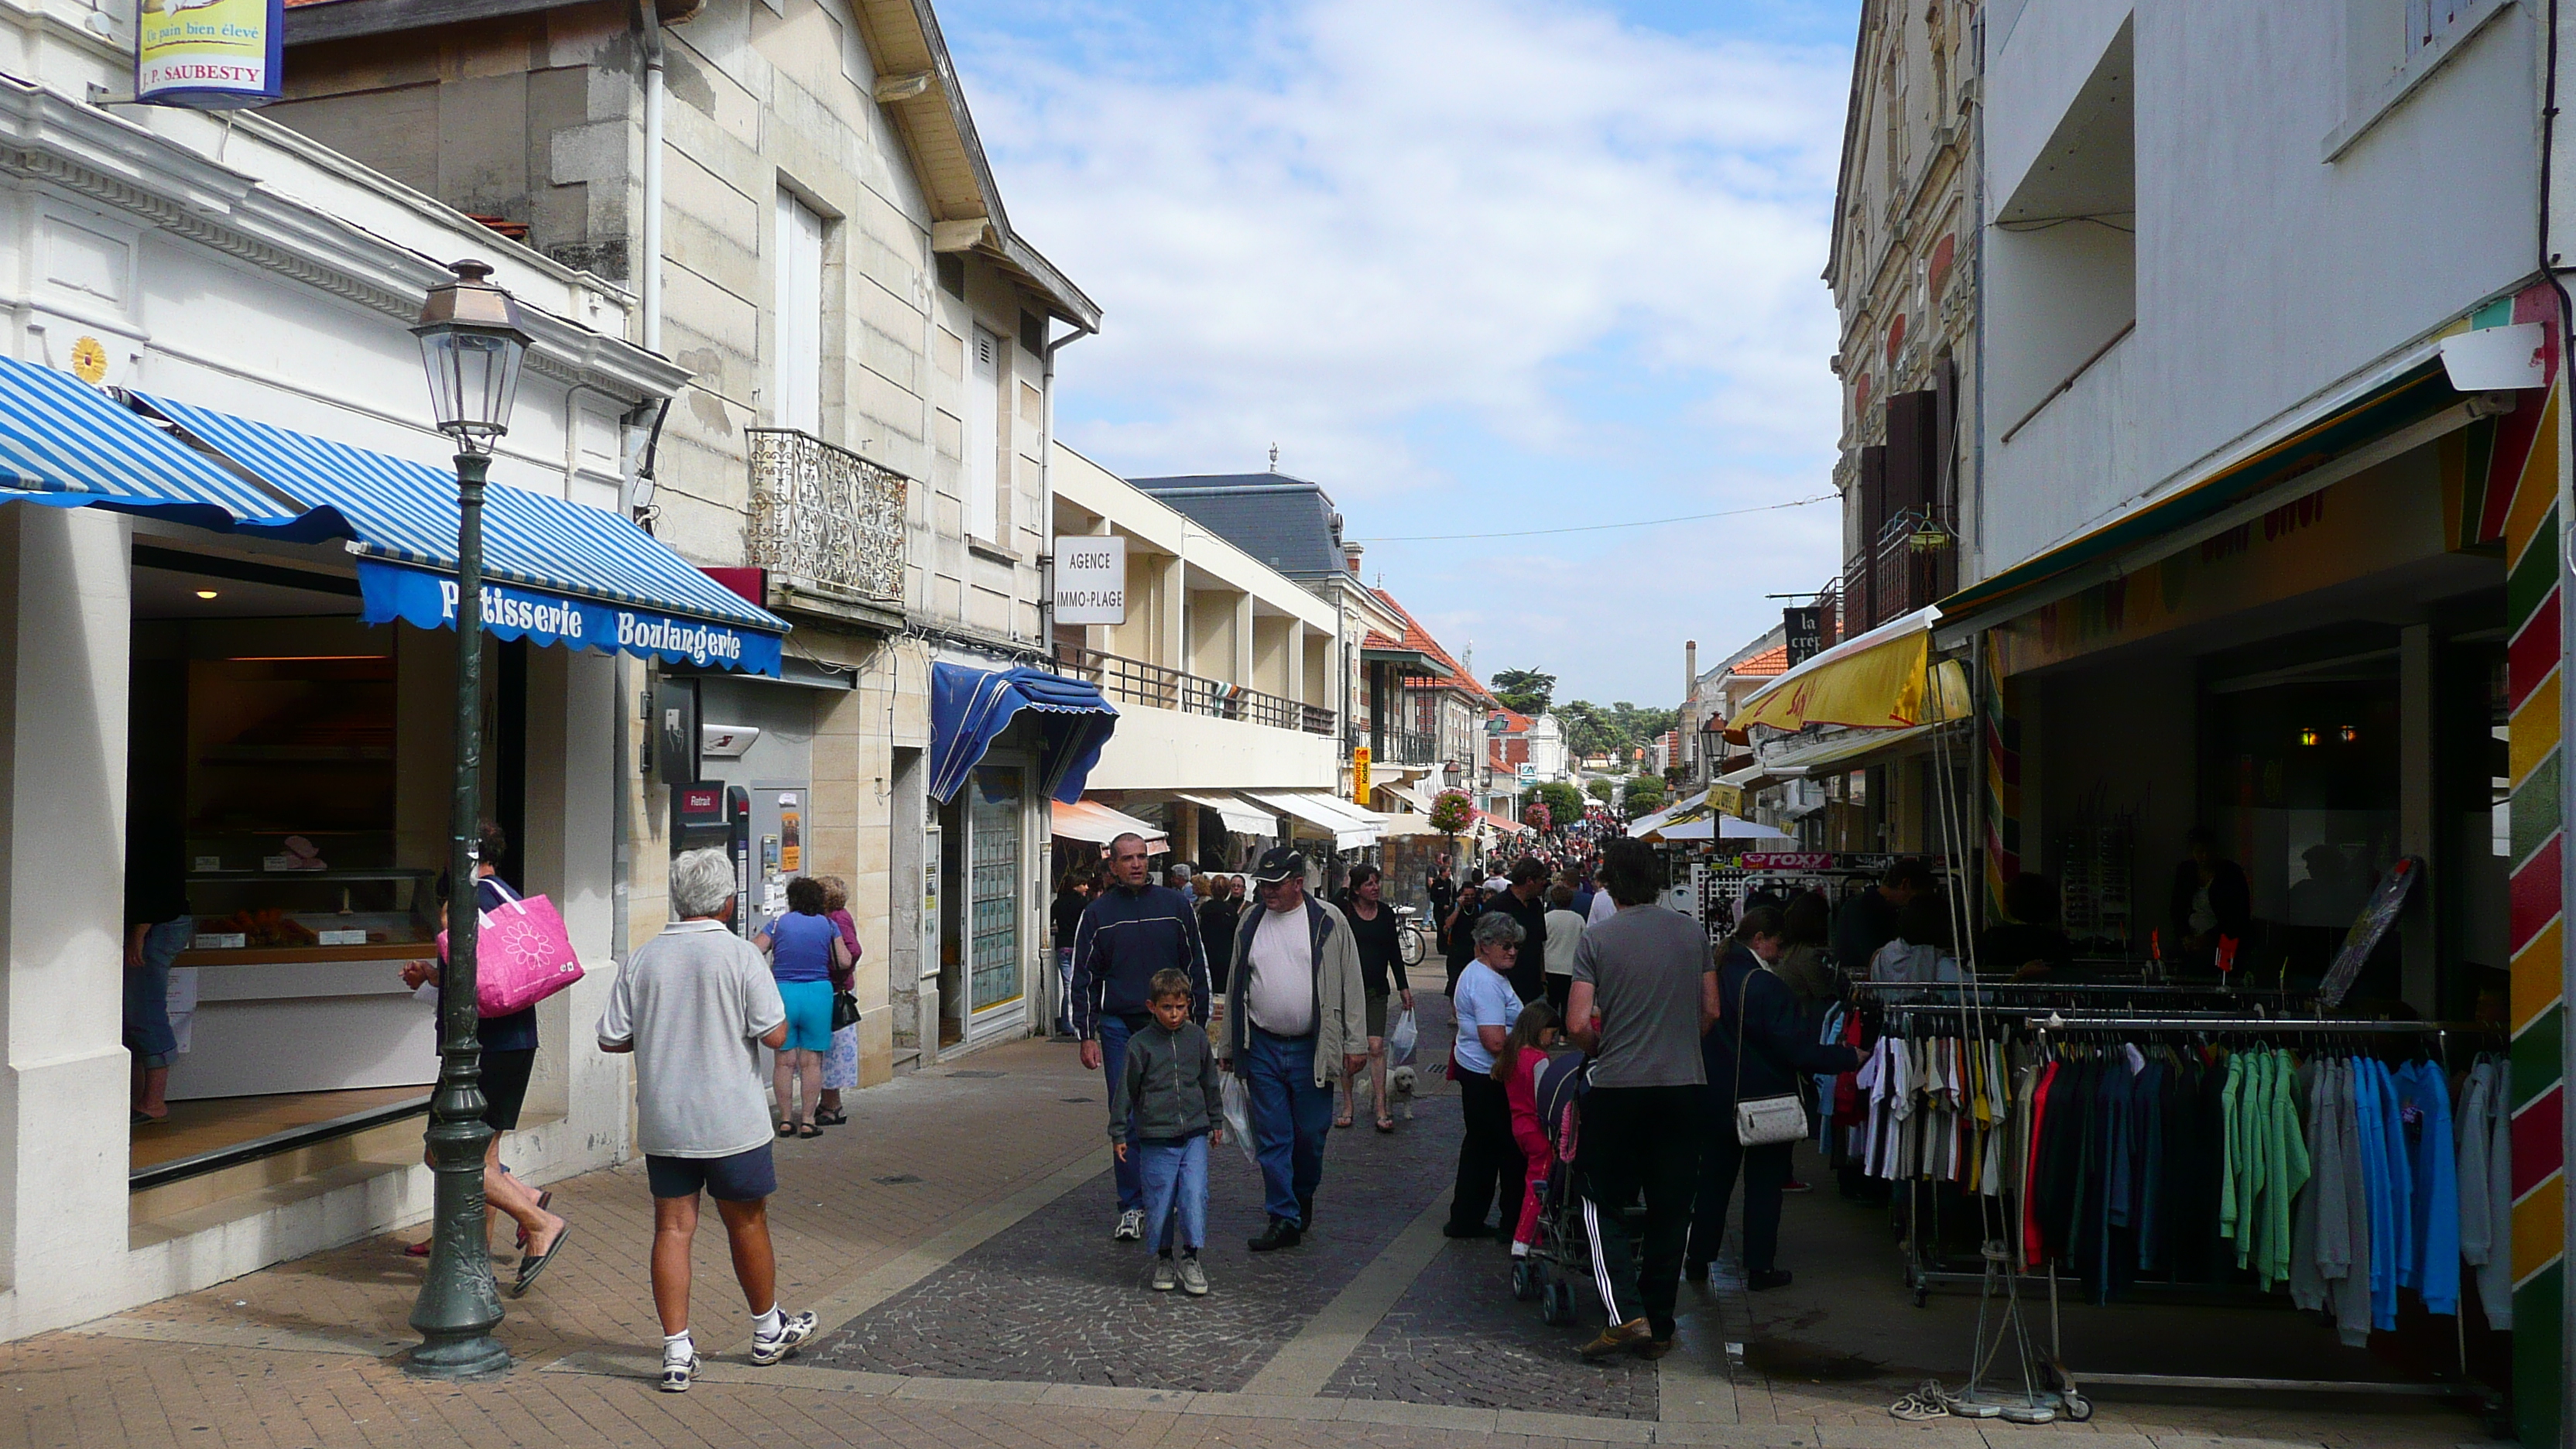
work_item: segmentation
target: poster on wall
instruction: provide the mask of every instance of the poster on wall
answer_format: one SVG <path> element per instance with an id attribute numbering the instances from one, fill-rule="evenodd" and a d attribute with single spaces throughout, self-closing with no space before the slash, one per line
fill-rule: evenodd
<path id="1" fill-rule="evenodd" d="M 262 105 L 281 96 L 284 0 L 142 0 L 138 18 L 136 98 L 139 102 L 204 109 L 233 109 Z"/>

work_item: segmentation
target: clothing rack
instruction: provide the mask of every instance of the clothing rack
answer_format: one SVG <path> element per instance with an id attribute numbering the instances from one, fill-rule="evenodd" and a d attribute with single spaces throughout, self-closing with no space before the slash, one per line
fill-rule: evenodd
<path id="1" fill-rule="evenodd" d="M 2453 1036 L 2502 1044 L 2502 1028 L 2481 1022 L 2283 1017 L 2180 1010 L 2144 1013 L 2050 1011 L 2031 1015 L 2027 1007 L 1994 1016 L 2044 1039 L 2048 1033 L 2139 1032 L 2402 1039 L 2431 1037 L 2443 1056 Z M 2355 1381 L 2141 1373 L 2085 1373 L 2081 1382 L 2129 1387 L 2331 1393 L 2382 1396 L 2425 1396 L 2471 1400 L 2492 1418 L 2500 1404 L 2498 1395 L 2468 1374 L 2465 1313 L 2454 1313 L 2457 1373 L 2429 1380 Z M 1979 1286 L 1990 1300 L 1995 1293 L 2045 1285 L 2049 1316 L 2048 1351 L 2041 1365 L 2070 1417 L 2080 1421 L 2092 1415 L 2076 1375 L 2066 1366 L 2062 1351 L 2058 1269 L 2054 1259 L 2041 1272 L 2016 1262 L 1991 1243 L 1978 1271 L 1933 1267 L 1920 1245 L 1924 1236 L 1919 1226 L 1909 1230 L 1907 1281 L 1921 1307 L 1934 1286 Z M 1890 1030 L 1897 1030 L 1897 1019 L 1937 1013 L 1966 1020 L 1976 1007 L 1963 1001 L 1883 1002 Z M 2190 1294 L 2234 1292 L 2220 1285 L 2190 1285 Z M 1972 1381 L 1967 1398 L 1976 1402 L 1982 1390 Z"/>

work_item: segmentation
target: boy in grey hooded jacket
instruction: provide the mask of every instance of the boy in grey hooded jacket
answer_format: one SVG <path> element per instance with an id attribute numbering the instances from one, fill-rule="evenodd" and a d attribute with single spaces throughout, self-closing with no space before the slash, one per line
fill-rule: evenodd
<path id="1" fill-rule="evenodd" d="M 1194 994 L 1192 978 L 1175 968 L 1157 972 L 1150 985 L 1151 1024 L 1130 1036 L 1122 1070 L 1113 1087 L 1108 1131 L 1120 1163 L 1126 1162 L 1133 1130 L 1145 1203 L 1145 1231 L 1160 1243 L 1152 1287 L 1161 1292 L 1180 1286 L 1196 1297 L 1209 1288 L 1197 1254 L 1203 1245 L 1207 1186 L 1207 1148 L 1222 1137 L 1222 1076 L 1205 1029 L 1189 1019 Z M 1182 1252 L 1177 1266 L 1172 1255 L 1176 1235 Z"/>

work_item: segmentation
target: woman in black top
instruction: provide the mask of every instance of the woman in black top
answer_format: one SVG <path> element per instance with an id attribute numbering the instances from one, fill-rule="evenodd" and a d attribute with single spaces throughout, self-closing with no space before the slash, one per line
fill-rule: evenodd
<path id="1" fill-rule="evenodd" d="M 1054 1036 L 1058 1040 L 1072 1040 L 1072 1005 L 1070 992 L 1072 958 L 1081 919 L 1090 900 L 1088 876 L 1079 870 L 1066 872 L 1051 905 L 1050 910 L 1058 970 L 1057 993 L 1058 1007 Z"/>
<path id="2" fill-rule="evenodd" d="M 1241 899 L 1233 895 L 1230 879 L 1222 875 L 1209 876 L 1210 896 L 1196 907 L 1202 946 L 1207 956 L 1213 982 L 1222 991 L 1230 965 L 1234 931 L 1239 922 L 1242 905 Z"/>
<path id="3" fill-rule="evenodd" d="M 1385 1043 L 1390 993 L 1400 993 L 1404 1010 L 1412 1010 L 1412 994 L 1400 955 L 1400 921 L 1393 909 L 1382 903 L 1383 873 L 1374 865 L 1354 866 L 1344 904 L 1364 982 L 1369 1063 L 1377 1130 L 1385 1134 L 1395 1129 L 1388 1102 Z M 1356 1107 L 1355 1078 L 1346 1056 L 1342 1082 L 1341 1108 L 1335 1126 L 1350 1127 Z"/>
<path id="4" fill-rule="evenodd" d="M 1482 887 L 1475 884 L 1462 885 L 1453 909 L 1441 926 L 1446 955 L 1448 992 L 1454 997 L 1458 980 L 1468 963 L 1476 959 L 1472 933 L 1474 920 L 1482 911 Z"/>

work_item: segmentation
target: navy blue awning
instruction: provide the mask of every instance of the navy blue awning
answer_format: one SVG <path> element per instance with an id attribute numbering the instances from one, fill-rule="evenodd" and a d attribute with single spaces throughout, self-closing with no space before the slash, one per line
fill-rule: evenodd
<path id="1" fill-rule="evenodd" d="M 1117 712 L 1095 684 L 1026 667 L 994 671 L 943 662 L 934 664 L 931 702 L 933 795 L 943 802 L 952 798 L 974 768 L 1022 710 L 1038 712 L 1045 743 L 1038 774 L 1047 797 L 1069 805 L 1080 799 L 1090 771 L 1114 729 Z"/>
<path id="2" fill-rule="evenodd" d="M 497 638 L 627 653 L 772 676 L 781 674 L 783 620 L 739 597 L 616 512 L 497 484 L 486 493 L 482 624 Z M 134 398 L 278 493 L 312 505 L 355 542 L 367 624 L 404 621 L 427 630 L 455 625 L 455 556 L 459 515 L 453 475 L 422 464 L 155 396 Z"/>

